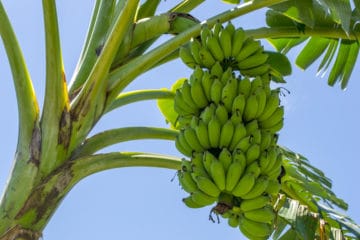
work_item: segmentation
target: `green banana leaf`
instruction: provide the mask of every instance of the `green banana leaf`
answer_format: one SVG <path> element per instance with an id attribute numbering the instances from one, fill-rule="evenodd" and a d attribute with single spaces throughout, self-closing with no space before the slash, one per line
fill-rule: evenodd
<path id="1" fill-rule="evenodd" d="M 328 81 L 328 85 L 332 86 L 339 82 L 342 89 L 346 88 L 358 56 L 359 50 L 359 43 L 357 39 L 335 38 L 315 37 L 307 37 L 306 32 L 308 28 L 313 29 L 332 29 L 337 32 L 341 28 L 344 32 L 344 36 L 349 36 L 350 33 L 359 34 L 358 22 L 360 21 L 359 3 L 355 0 L 355 7 L 352 11 L 349 0 L 320 0 L 318 1 L 314 0 L 298 1 L 292 0 L 273 6 L 266 14 L 266 23 L 271 28 L 277 28 L 288 27 L 297 29 L 299 33 L 303 33 L 305 37 L 295 37 L 271 38 L 267 39 L 276 50 L 285 54 L 291 49 L 306 41 L 305 45 L 299 53 L 295 61 L 297 66 L 302 69 L 306 69 L 322 57 L 321 61 L 318 68 L 318 74 L 324 76 L 329 69 Z M 331 36 L 331 30 L 329 30 L 329 36 Z"/>
<path id="2" fill-rule="evenodd" d="M 273 239 L 313 239 L 317 236 L 325 235 L 332 239 L 341 239 L 345 236 L 349 239 L 360 239 L 360 226 L 355 223 L 351 218 L 340 212 L 336 209 L 342 209 L 347 210 L 348 205 L 331 191 L 331 182 L 322 171 L 312 166 L 309 161 L 303 156 L 283 147 L 279 147 L 285 156 L 283 160 L 284 174 L 281 179 L 283 196 L 284 200 L 279 199 L 277 208 L 279 218 L 276 229 L 273 235 Z"/>
<path id="3" fill-rule="evenodd" d="M 167 99 L 158 99 L 157 102 L 158 107 L 160 111 L 165 118 L 166 122 L 169 124 L 172 129 L 177 129 L 177 126 L 178 114 L 174 109 L 174 98 L 171 98 Z M 174 82 L 174 83 L 171 87 L 170 91 L 174 92 L 175 93 L 177 89 L 181 87 L 183 83 L 183 82 L 187 80 L 186 78 L 181 78 Z"/>
<path id="4" fill-rule="evenodd" d="M 318 212 L 310 211 L 307 206 L 303 205 L 297 200 L 286 198 L 278 212 L 278 217 L 275 230 L 272 236 L 273 239 L 277 240 L 298 239 L 304 240 L 323 239 L 337 239 L 341 240 L 345 237 L 348 239 L 359 239 L 359 232 L 360 226 L 356 225 L 351 219 L 344 215 L 337 212 L 333 209 L 322 205 Z"/>

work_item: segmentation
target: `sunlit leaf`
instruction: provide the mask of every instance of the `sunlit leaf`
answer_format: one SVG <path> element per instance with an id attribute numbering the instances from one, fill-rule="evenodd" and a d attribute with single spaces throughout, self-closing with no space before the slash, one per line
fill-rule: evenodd
<path id="1" fill-rule="evenodd" d="M 297 66 L 304 70 L 313 63 L 316 59 L 320 57 L 328 46 L 330 42 L 330 39 L 317 37 L 312 37 L 301 51 L 298 56 L 297 55 L 296 62 Z"/>
<path id="2" fill-rule="evenodd" d="M 328 47 L 324 56 L 320 64 L 319 65 L 317 73 L 318 74 L 326 73 L 327 70 L 336 51 L 339 41 L 336 39 L 330 39 L 330 41 L 328 45 Z"/>
<path id="3" fill-rule="evenodd" d="M 240 0 L 221 0 L 225 3 L 232 4 L 239 4 L 240 2 Z"/>
<path id="4" fill-rule="evenodd" d="M 291 229 L 288 230 L 285 234 L 281 236 L 278 240 L 300 240 L 300 239 L 297 234 L 295 230 L 291 228 Z"/>
<path id="5" fill-rule="evenodd" d="M 166 120 L 167 123 L 171 125 L 169 126 L 174 129 L 176 129 L 176 125 L 179 114 L 174 110 L 174 99 L 159 99 L 157 102 L 158 107 Z M 178 79 L 173 85 L 172 84 L 171 91 L 175 93 L 177 89 L 181 87 L 186 78 L 180 78 L 182 79 Z"/>
<path id="6" fill-rule="evenodd" d="M 265 51 L 268 55 L 269 57 L 267 61 L 268 64 L 270 64 L 271 68 L 277 71 L 284 76 L 290 75 L 292 71 L 291 64 L 288 59 L 284 54 L 277 52 Z"/>
<path id="7" fill-rule="evenodd" d="M 303 42 L 308 38 L 305 37 L 303 38 L 268 38 L 267 41 L 278 51 L 284 54 L 287 54 L 293 47 L 297 46 Z"/>
<path id="8" fill-rule="evenodd" d="M 266 12 L 266 24 L 270 27 L 294 27 L 296 26 L 294 20 L 286 16 L 280 12 L 270 9 Z"/>
<path id="9" fill-rule="evenodd" d="M 333 20 L 338 23 L 342 25 L 341 26 L 344 30 L 344 31 L 348 33 L 350 29 L 351 12 L 351 8 L 350 1 L 348 0 L 318 0 L 318 1 L 324 8 L 328 8 L 329 11 Z"/>
<path id="10" fill-rule="evenodd" d="M 294 21 L 302 23 L 309 27 L 314 27 L 315 23 L 315 21 L 313 9 L 313 0 L 304 0 L 300 1 L 296 0 L 291 0 L 283 3 L 277 4 L 271 7 L 273 9 L 294 20 Z"/>
<path id="11" fill-rule="evenodd" d="M 298 234 L 302 236 L 304 240 L 313 240 L 314 238 L 318 223 L 318 218 L 307 209 L 307 207 L 300 205 L 298 208 L 297 215 L 295 223 L 295 228 Z"/>
<path id="12" fill-rule="evenodd" d="M 359 53 L 359 43 L 357 42 L 353 42 L 351 45 L 347 59 L 347 60 L 344 66 L 342 78 L 341 76 L 341 88 L 344 89 L 345 89 L 347 85 L 350 78 L 350 76 L 356 63 L 357 58 Z"/>
<path id="13" fill-rule="evenodd" d="M 341 41 L 337 55 L 335 62 L 332 68 L 328 78 L 328 84 L 331 86 L 333 86 L 338 80 L 339 82 L 343 74 L 344 67 L 348 57 L 351 47 L 351 41 L 345 40 L 341 40 Z"/>

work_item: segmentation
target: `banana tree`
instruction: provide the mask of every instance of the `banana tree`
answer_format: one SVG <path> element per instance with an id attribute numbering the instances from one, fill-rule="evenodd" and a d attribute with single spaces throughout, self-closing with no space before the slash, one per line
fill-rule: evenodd
<path id="1" fill-rule="evenodd" d="M 346 88 L 359 52 L 358 42 L 359 1 L 308 0 L 304 1 L 282 0 L 225 1 L 237 5 L 202 22 L 191 11 L 201 5 L 207 6 L 205 1 L 179 1 L 166 11 L 160 11 L 162 3 L 157 0 L 138 1 L 120 0 L 106 1 L 96 0 L 83 48 L 71 80 L 67 83 L 62 57 L 56 4 L 54 0 L 42 0 L 45 39 L 46 61 L 46 74 L 44 104 L 41 111 L 30 75 L 15 34 L 2 2 L 0 2 L 0 33 L 7 54 L 17 98 L 19 121 L 19 133 L 13 168 L 0 202 L 0 239 L 40 239 L 46 226 L 64 198 L 77 183 L 95 173 L 115 168 L 140 166 L 164 168 L 178 171 L 179 179 L 187 173 L 188 156 L 194 164 L 197 141 L 190 145 L 191 152 L 179 143 L 185 127 L 192 124 L 192 119 L 186 119 L 182 113 L 200 113 L 207 106 L 201 104 L 202 98 L 194 102 L 195 108 L 187 109 L 176 96 L 185 88 L 184 79 L 177 80 L 171 89 L 144 89 L 126 92 L 127 87 L 143 74 L 180 57 L 190 67 L 203 74 L 206 67 L 212 74 L 224 76 L 226 66 L 237 72 L 233 82 L 243 82 L 249 75 L 249 82 L 254 83 L 257 75 L 266 75 L 266 84 L 277 84 L 282 87 L 268 90 L 280 95 L 286 88 L 286 76 L 291 74 L 291 65 L 285 55 L 294 47 L 302 47 L 295 63 L 304 70 L 320 59 L 319 72 L 329 71 L 328 84 L 332 86 L 339 82 L 342 89 Z M 271 221 L 264 227 L 270 231 L 263 235 L 256 235 L 260 225 L 245 223 L 241 220 L 231 223 L 229 214 L 233 214 L 245 199 L 245 193 L 225 201 L 230 191 L 217 191 L 222 182 L 214 177 L 216 197 L 210 203 L 218 202 L 209 213 L 212 220 L 222 217 L 229 219 L 229 225 L 239 227 L 242 233 L 250 239 L 304 239 L 359 239 L 360 227 L 349 217 L 337 210 L 347 210 L 348 205 L 331 190 L 331 182 L 322 171 L 312 165 L 304 156 L 276 143 L 278 128 L 260 121 L 260 126 L 271 131 L 278 158 L 276 173 L 273 178 L 279 188 L 269 193 L 261 192 L 260 199 L 265 199 L 267 209 L 271 208 Z M 133 103 L 147 100 L 157 100 L 164 118 L 169 122 L 169 128 L 158 128 L 147 126 L 116 126 L 112 129 L 94 134 L 92 130 L 105 114 Z M 223 40 L 223 48 L 209 52 L 214 62 L 210 64 L 205 52 L 195 57 L 195 45 L 210 46 L 205 36 L 206 32 L 215 35 L 220 35 L 225 28 L 234 34 L 226 39 L 234 39 L 235 33 L 243 36 L 243 43 L 260 44 L 256 39 L 267 40 L 276 50 L 256 48 L 261 56 L 251 61 L 241 61 L 251 55 L 239 57 L 231 54 L 240 40 Z M 106 147 L 119 143 L 143 139 L 160 139 L 174 141 L 184 158 L 156 153 L 134 152 L 103 152 Z M 237 18 L 266 8 L 266 26 L 249 30 L 245 24 L 235 24 Z M 245 107 L 247 123 L 257 114 L 253 107 Z M 157 39 L 166 34 L 172 37 L 159 45 Z M 245 71 L 259 66 L 260 73 Z M 202 207 L 197 203 L 185 202 L 190 207 Z M 240 211 L 236 219 L 248 215 Z M 250 162 L 260 160 L 259 155 Z M 192 97 L 200 97 L 197 91 Z M 213 136 L 211 143 L 218 140 Z M 234 133 L 234 129 L 225 136 Z M 255 140 L 255 133 L 250 137 Z M 221 101 L 211 98 L 213 102 Z"/>

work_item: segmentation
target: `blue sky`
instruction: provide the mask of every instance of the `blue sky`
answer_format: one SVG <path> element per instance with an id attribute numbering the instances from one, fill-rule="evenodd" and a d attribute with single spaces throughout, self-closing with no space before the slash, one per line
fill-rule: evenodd
<path id="1" fill-rule="evenodd" d="M 208 220 L 209 208 L 195 210 L 186 208 L 181 201 L 185 194 L 178 185 L 177 181 L 171 181 L 176 172 L 172 170 L 149 168 L 123 168 L 100 173 L 89 177 L 78 184 L 64 200 L 44 232 L 44 239 L 60 240 L 120 238 L 131 240 L 147 238 L 152 239 L 244 239 L 238 230 L 228 227 L 225 221 L 219 224 L 214 224 Z M 328 87 L 325 79 L 316 76 L 315 67 L 304 72 L 294 67 L 292 76 L 288 77 L 286 87 L 291 93 L 282 99 L 285 109 L 285 126 L 281 131 L 279 140 L 281 144 L 308 157 L 312 164 L 323 170 L 333 181 L 333 189 L 337 195 L 350 204 L 348 214 L 360 224 L 359 160 L 356 152 L 360 149 L 360 111 L 360 82 L 356 80 L 359 76 L 360 65 L 357 64 L 347 90 L 342 92 L 338 86 Z M 44 64 L 44 40 L 41 1 L 11 1 L 7 0 L 2 2 L 7 10 L 23 50 L 34 84 L 41 105 L 43 96 L 45 71 Z M 10 73 L 3 47 L 0 46 L 0 70 L 1 76 L 0 101 L 1 117 L 0 131 L 3 137 L 0 138 L 0 189 L 4 186 L 11 167 L 17 140 L 17 116 L 16 101 Z M 86 32 L 93 4 L 90 0 L 75 1 L 66 0 L 57 2 L 64 61 L 67 79 L 71 78 Z M 165 122 L 158 110 L 155 101 L 134 104 L 112 112 L 105 116 L 94 129 L 93 133 L 112 128 L 124 126 L 155 126 L 166 127 Z M 128 89 L 155 88 L 169 87 L 177 78 L 189 76 L 190 71 L 177 60 L 139 77 Z M 137 151 L 154 152 L 179 156 L 172 142 L 147 140 L 140 142 L 132 142 L 119 144 L 108 149 L 114 151 Z M 205 2 L 203 6 L 193 12 L 194 16 L 202 20 L 206 19 L 216 10 L 224 10 L 231 7 L 217 0 Z M 235 23 L 245 29 L 264 25 L 262 11 L 247 18 L 241 18 Z M 169 8 L 174 1 L 162 1 L 162 10 Z M 290 58 L 294 63 L 294 50 Z"/>

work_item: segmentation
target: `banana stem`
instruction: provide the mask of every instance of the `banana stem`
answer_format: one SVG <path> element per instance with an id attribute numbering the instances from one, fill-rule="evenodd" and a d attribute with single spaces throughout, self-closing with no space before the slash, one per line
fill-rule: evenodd
<path id="1" fill-rule="evenodd" d="M 29 73 L 19 45 L 12 27 L 5 10 L 0 0 L 0 34 L 5 48 L 12 73 L 14 86 L 17 99 L 19 122 L 19 132 L 17 148 L 15 156 L 13 169 L 3 193 L 0 199 L 0 217 L 1 221 L 0 228 L 0 237 L 10 226 L 15 224 L 13 220 L 25 202 L 28 195 L 31 191 L 34 185 L 38 171 L 40 139 L 39 122 L 39 108 Z"/>
<path id="2" fill-rule="evenodd" d="M 225 22 L 240 16 L 264 7 L 283 2 L 288 0 L 275 0 L 271 1 L 262 1 L 248 2 L 220 14 L 190 28 L 186 31 L 169 40 L 163 44 L 149 52 L 141 56 L 130 61 L 126 64 L 121 66 L 109 74 L 109 80 L 108 91 L 109 93 L 106 108 L 112 103 L 118 94 L 120 92 L 139 75 L 148 70 L 159 61 L 188 41 L 193 37 L 198 35 L 201 29 L 202 24 L 206 24 L 210 26 L 214 25 L 217 21 L 221 22 Z M 132 66 L 138 66 L 135 68 Z"/>
<path id="3" fill-rule="evenodd" d="M 360 33 L 356 32 L 351 32 L 348 34 L 341 29 L 337 28 L 320 28 L 322 27 L 309 28 L 305 27 L 304 31 L 300 31 L 295 27 L 275 27 L 269 28 L 265 27 L 261 27 L 261 28 L 246 30 L 246 33 L 249 35 L 259 39 L 272 38 L 283 38 L 290 37 L 288 38 L 313 37 L 317 37 L 341 39 L 356 40 L 360 39 Z"/>
<path id="4" fill-rule="evenodd" d="M 69 113 L 69 101 L 67 93 L 67 89 L 64 68 L 63 70 L 63 65 L 57 16 L 55 0 L 43 0 L 43 12 L 45 29 L 46 51 L 46 85 L 43 111 L 41 119 L 42 138 L 41 153 L 41 159 L 45 159 L 45 161 L 40 161 L 40 171 L 42 175 L 46 175 L 62 162 L 60 160 L 62 152 L 66 151 L 68 145 L 66 141 L 59 141 L 61 138 L 62 131 L 66 132 L 69 128 L 70 122 L 63 122 L 61 127 L 59 129 L 59 124 Z"/>
<path id="5" fill-rule="evenodd" d="M 27 68 L 25 60 L 15 34 L 5 10 L 1 1 L 0 2 L 0 34 L 5 48 L 12 74 L 14 86 L 15 88 L 17 101 L 19 118 L 19 130 L 18 151 L 22 149 L 26 149 L 29 147 L 33 132 L 34 127 L 39 117 L 39 108 L 30 75 Z"/>
<path id="6" fill-rule="evenodd" d="M 75 149 L 78 144 L 83 141 L 86 136 L 103 112 L 103 108 L 106 95 L 106 89 L 107 83 L 105 79 L 108 73 L 117 50 L 120 44 L 123 40 L 128 29 L 133 23 L 134 18 L 138 5 L 139 0 L 132 1 L 128 0 L 121 9 L 121 11 L 113 25 L 102 50 L 89 76 L 80 92 L 71 104 L 71 116 L 73 117 L 72 132 L 70 143 L 70 148 Z"/>
<path id="7" fill-rule="evenodd" d="M 166 89 L 148 89 L 150 90 L 144 89 L 146 90 L 138 90 L 122 93 L 118 95 L 118 96 L 111 106 L 107 109 L 107 113 L 122 106 L 136 102 L 141 101 L 147 100 L 158 99 L 172 98 L 174 97 L 174 93 L 173 92 Z"/>
<path id="8" fill-rule="evenodd" d="M 181 158 L 176 157 L 150 153 L 128 152 L 114 152 L 112 153 L 100 154 L 82 157 L 75 160 L 71 168 L 72 172 L 74 175 L 73 184 L 90 175 L 98 172 L 110 169 L 122 167 L 132 167 L 136 166 L 149 167 L 157 167 L 176 170 L 179 170 L 181 166 Z"/>
<path id="9" fill-rule="evenodd" d="M 99 133 L 87 139 L 81 147 L 77 150 L 75 152 L 72 158 L 77 158 L 92 154 L 102 149 L 111 145 L 127 141 L 139 140 L 144 139 L 154 139 L 171 140 L 175 140 L 176 136 L 178 135 L 178 131 L 170 129 L 163 128 L 149 127 L 125 127 L 123 128 L 113 129 Z"/>
<path id="10" fill-rule="evenodd" d="M 80 90 L 80 89 L 88 77 L 98 57 L 97 52 L 100 50 L 106 39 L 107 34 L 109 30 L 113 15 L 114 14 L 115 2 L 114 0 L 110 1 L 103 1 L 97 0 L 94 8 L 91 21 L 87 35 L 87 38 L 85 43 L 79 60 L 75 69 L 74 74 L 70 82 L 69 90 L 69 94 L 72 100 Z"/>

